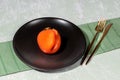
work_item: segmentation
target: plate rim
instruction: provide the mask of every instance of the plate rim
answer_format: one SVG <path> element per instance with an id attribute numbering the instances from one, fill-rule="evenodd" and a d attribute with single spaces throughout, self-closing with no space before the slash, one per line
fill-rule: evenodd
<path id="1" fill-rule="evenodd" d="M 80 57 L 81 55 L 81 59 L 84 54 L 86 50 L 87 44 L 84 32 L 76 25 L 73 23 L 65 19 L 56 17 L 40 17 L 42 18 L 38 18 L 30 20 L 22 25 L 15 33 L 13 39 L 12 43 L 14 51 L 15 51 L 15 53 L 20 60 L 25 64 L 31 68 L 37 70 L 38 71 L 45 72 L 49 72 L 49 73 L 53 72 L 57 72 L 62 70 L 67 67 L 71 66 L 71 65 L 76 63 L 76 62 L 80 60 Z M 61 67 L 57 69 L 51 69 L 47 70 L 45 69 L 37 68 L 29 64 L 29 62 L 28 62 L 21 56 L 19 52 L 15 46 L 15 42 L 14 44 L 15 40 L 14 42 L 15 38 L 15 37 L 18 31 L 23 28 L 23 26 L 27 25 L 28 24 L 33 21 L 38 20 L 41 19 L 57 19 L 65 21 L 73 25 L 78 29 L 80 30 L 82 34 L 85 41 L 84 40 L 85 48 L 83 52 L 80 56 L 77 56 L 78 57 L 74 58 L 74 60 L 72 60 L 70 64 L 68 64 L 63 67 Z"/>

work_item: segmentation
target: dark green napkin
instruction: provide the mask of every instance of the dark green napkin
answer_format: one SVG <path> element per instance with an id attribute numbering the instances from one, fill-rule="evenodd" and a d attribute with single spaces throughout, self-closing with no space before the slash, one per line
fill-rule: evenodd
<path id="1" fill-rule="evenodd" d="M 4 75 L 8 75 L 9 74 L 23 71 L 28 70 L 32 69 L 31 68 L 24 64 L 16 55 L 13 49 L 12 45 L 12 41 L 7 41 L 9 42 L 4 42 L 0 43 L 0 76 Z M 98 50 L 96 53 L 96 54 L 100 54 L 105 52 L 110 51 L 114 49 L 120 48 L 120 23 L 119 25 L 120 21 L 120 18 L 116 18 L 118 19 L 113 19 L 109 20 L 109 24 L 111 21 L 113 24 L 113 25 L 109 32 L 103 41 Z M 83 31 L 84 32 L 85 32 L 88 37 L 89 40 L 93 40 L 92 39 L 95 33 L 95 27 L 97 24 L 97 22 L 93 22 L 93 23 L 84 24 L 82 25 L 78 25 L 80 29 L 81 28 Z"/>

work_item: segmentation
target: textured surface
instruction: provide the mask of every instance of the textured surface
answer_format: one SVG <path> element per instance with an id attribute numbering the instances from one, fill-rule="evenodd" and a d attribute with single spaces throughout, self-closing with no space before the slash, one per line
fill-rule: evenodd
<path id="1" fill-rule="evenodd" d="M 7 75 L 7 74 L 23 71 L 31 69 L 28 67 L 19 60 L 15 54 L 13 50 L 12 41 L 7 42 L 1 43 L 0 44 L 0 52 L 1 50 L 0 58 L 1 56 L 0 61 L 0 75 Z M 114 49 L 120 48 L 120 32 L 119 34 L 120 26 L 119 28 L 120 19 L 119 18 L 115 19 L 109 20 L 109 24 L 111 21 L 113 24 L 112 28 L 110 29 L 109 33 L 105 38 L 99 48 L 97 52 L 97 54 L 99 54 L 105 52 L 110 51 Z M 91 42 L 91 38 L 92 40 L 94 33 L 95 35 L 95 26 L 98 24 L 95 22 L 92 23 L 81 25 L 78 26 L 85 32 L 88 37 L 88 38 Z M 79 63 L 75 63 L 78 65 L 79 65 Z M 7 57 L 8 59 L 5 58 Z"/>
<path id="2" fill-rule="evenodd" d="M 90 22 L 95 21 L 102 17 L 107 18 L 113 18 L 118 17 L 120 16 L 119 11 L 120 13 L 119 6 L 120 8 L 120 4 L 119 0 L 68 0 L 70 1 L 64 0 L 29 0 L 0 0 L 0 42 L 5 41 L 12 40 L 14 34 L 18 28 L 26 22 L 33 19 L 41 17 L 50 16 L 60 17 L 71 21 L 76 24 L 79 25 L 81 24 Z"/>
<path id="3" fill-rule="evenodd" d="M 0 0 L 0 42 L 12 40 L 14 34 L 18 28 L 26 22 L 32 19 L 40 17 L 49 16 L 54 16 L 64 18 L 71 21 L 76 24 L 79 25 L 85 23 L 96 21 L 101 17 L 109 18 L 113 18 L 120 17 L 120 8 L 119 10 L 120 5 L 120 1 L 118 0 L 68 0 L 28 0 L 30 1 L 26 0 Z M 22 80 L 62 80 L 81 80 L 79 79 L 86 80 L 111 80 L 119 80 L 120 78 L 120 68 L 119 70 L 120 64 L 119 65 L 120 57 L 120 49 L 118 50 L 113 51 L 100 55 L 96 56 L 93 60 L 88 66 L 78 67 L 74 69 L 63 73 L 59 73 L 51 74 L 43 73 L 32 70 L 19 73 L 11 75 L 0 77 L 1 80 L 21 80 L 22 77 Z M 102 57 L 102 61 L 101 59 Z"/>
<path id="4" fill-rule="evenodd" d="M 25 80 L 35 80 L 33 79 L 38 80 L 119 80 L 120 78 L 120 68 L 119 70 L 120 64 L 119 65 L 120 57 L 120 49 L 117 49 L 119 50 L 115 50 L 110 52 L 104 53 L 106 54 L 99 55 L 93 58 L 93 59 L 88 66 L 82 66 L 82 67 L 80 66 L 72 70 L 66 72 L 60 73 L 44 73 L 33 70 L 27 71 L 22 72 L 14 74 L 1 77 L 0 78 L 2 80 L 22 80 L 20 79 Z"/>
<path id="5" fill-rule="evenodd" d="M 24 63 L 19 60 L 21 59 L 18 59 L 18 56 L 17 58 L 13 50 L 12 43 L 10 40 L 9 42 L 1 43 L 0 44 L 0 76 L 3 75 L 9 74 L 22 71 L 27 70 L 31 69 L 30 68 L 24 64 Z"/>

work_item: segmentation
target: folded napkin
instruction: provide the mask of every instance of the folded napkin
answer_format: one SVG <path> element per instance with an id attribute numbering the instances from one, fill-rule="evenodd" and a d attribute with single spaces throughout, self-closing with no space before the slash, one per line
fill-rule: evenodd
<path id="1" fill-rule="evenodd" d="M 20 60 L 16 55 L 13 49 L 12 42 L 13 41 L 7 41 L 9 42 L 4 42 L 0 43 L 0 76 L 4 75 L 8 75 L 9 74 L 23 71 L 32 69 L 29 67 Z M 103 41 L 96 53 L 96 54 L 100 54 L 114 49 L 120 48 L 120 24 L 119 25 L 120 21 L 120 18 L 116 18 L 118 19 L 112 19 L 107 21 L 114 23 L 113 24 L 113 25 L 109 32 Z M 84 24 L 82 25 L 78 25 L 79 28 L 84 32 L 85 32 L 88 38 L 88 40 L 90 40 L 91 41 L 95 33 L 95 28 L 97 24 L 97 22 L 93 22 L 93 23 Z"/>

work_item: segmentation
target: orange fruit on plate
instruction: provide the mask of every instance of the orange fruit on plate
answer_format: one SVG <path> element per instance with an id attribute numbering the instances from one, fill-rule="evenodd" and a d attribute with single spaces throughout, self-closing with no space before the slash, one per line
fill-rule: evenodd
<path id="1" fill-rule="evenodd" d="M 61 44 L 61 37 L 59 33 L 56 29 L 46 28 L 44 30 L 40 31 L 37 37 L 37 42 L 39 47 L 44 53 L 48 54 L 52 54 L 56 53 L 59 49 Z"/>

